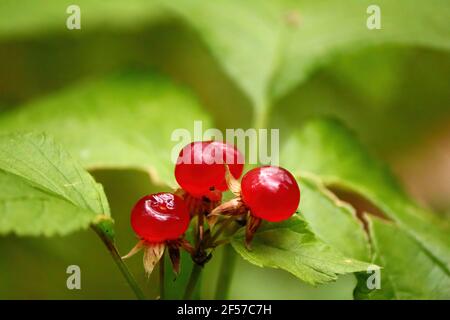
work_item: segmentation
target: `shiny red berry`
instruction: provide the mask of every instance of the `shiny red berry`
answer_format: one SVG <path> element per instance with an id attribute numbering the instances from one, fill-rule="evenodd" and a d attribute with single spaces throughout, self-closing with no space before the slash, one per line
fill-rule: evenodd
<path id="1" fill-rule="evenodd" d="M 171 193 L 156 193 L 141 198 L 136 204 L 132 210 L 131 215 L 131 225 L 137 235 L 148 242 L 163 242 L 167 240 L 174 240 L 178 238 L 187 230 L 190 221 L 190 217 L 186 206 L 183 199 Z"/>
<path id="2" fill-rule="evenodd" d="M 271 166 L 266 166 L 253 169 L 246 173 L 242 179 L 241 184 L 241 190 L 242 200 L 246 206 L 250 209 L 252 215 L 271 222 L 277 222 L 287 219 L 295 213 L 298 207 L 300 199 L 300 190 L 296 181 L 292 174 L 283 168 Z"/>
<path id="3" fill-rule="evenodd" d="M 214 141 L 204 141 L 202 142 L 194 142 L 189 144 L 182 149 L 179 155 L 175 169 L 175 176 L 178 183 L 185 191 L 195 197 L 210 196 L 212 191 L 224 191 L 228 189 L 225 179 L 225 168 L 224 164 L 228 165 L 231 173 L 237 180 L 243 172 L 243 158 L 241 154 L 235 147 L 225 143 Z"/>

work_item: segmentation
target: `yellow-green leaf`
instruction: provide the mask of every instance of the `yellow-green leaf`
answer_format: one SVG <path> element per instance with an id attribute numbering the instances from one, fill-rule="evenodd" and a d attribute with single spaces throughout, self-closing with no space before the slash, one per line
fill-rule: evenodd
<path id="1" fill-rule="evenodd" d="M 102 186 L 95 181 L 90 174 L 59 145 L 46 135 L 42 134 L 27 133 L 27 134 L 0 135 L 0 233 L 4 234 L 13 232 L 20 235 L 43 235 L 66 234 L 76 230 L 88 227 L 90 224 L 110 215 L 110 210 Z"/>
<path id="2" fill-rule="evenodd" d="M 234 248 L 243 258 L 252 263 L 261 267 L 279 268 L 288 271 L 300 279 L 310 284 L 318 284 L 336 280 L 339 274 L 350 273 L 367 270 L 369 264 L 350 258 L 344 256 L 337 250 L 331 247 L 315 237 L 313 233 L 309 230 L 304 220 L 295 215 L 288 220 L 278 223 L 266 223 L 257 231 L 252 242 L 252 249 L 248 250 L 244 244 L 244 236 L 243 232 L 238 233 L 232 240 L 232 244 Z"/>

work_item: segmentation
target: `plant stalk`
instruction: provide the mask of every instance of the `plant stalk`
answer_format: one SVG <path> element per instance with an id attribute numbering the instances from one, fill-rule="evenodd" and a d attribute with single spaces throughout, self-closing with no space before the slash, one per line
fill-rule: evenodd
<path id="1" fill-rule="evenodd" d="M 220 267 L 216 289 L 214 298 L 218 300 L 222 300 L 227 299 L 235 267 L 236 261 L 236 255 L 231 245 L 228 244 L 224 246 L 223 250 L 221 266 Z"/>
<path id="2" fill-rule="evenodd" d="M 92 227 L 94 231 L 95 231 L 107 248 L 116 264 L 130 287 L 133 291 L 138 299 L 145 300 L 146 298 L 144 294 L 140 288 L 132 274 L 130 272 L 128 268 L 121 258 L 115 245 L 113 240 L 112 240 L 111 236 L 104 232 L 104 230 L 98 225 L 93 224 Z"/>
<path id="3" fill-rule="evenodd" d="M 185 291 L 183 298 L 185 300 L 191 300 L 198 281 L 201 273 L 202 268 L 199 264 L 194 263 Z"/>
<path id="4" fill-rule="evenodd" d="M 218 282 L 216 288 L 215 299 L 225 299 L 227 298 L 236 263 L 236 256 L 231 245 L 228 244 L 224 246 L 224 250 L 221 264 L 219 272 Z M 262 129 L 266 127 L 268 119 L 268 114 L 270 111 L 270 105 L 265 103 L 261 103 L 256 109 L 253 121 L 253 127 L 256 129 Z M 225 229 L 220 231 L 222 233 Z M 216 238 L 218 235 L 216 232 Z"/>
<path id="5" fill-rule="evenodd" d="M 223 221 L 218 227 L 216 231 L 211 237 L 208 242 L 209 247 L 210 246 L 214 246 L 215 241 L 223 234 L 234 220 L 233 217 L 230 217 Z"/>

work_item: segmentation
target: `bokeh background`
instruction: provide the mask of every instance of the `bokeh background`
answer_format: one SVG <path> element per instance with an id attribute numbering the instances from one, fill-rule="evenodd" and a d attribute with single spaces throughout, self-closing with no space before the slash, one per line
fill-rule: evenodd
<path id="1" fill-rule="evenodd" d="M 271 127 L 280 128 L 282 138 L 294 127 L 316 115 L 334 115 L 353 128 L 371 152 L 388 163 L 409 192 L 422 204 L 443 216 L 450 216 L 450 55 L 448 51 L 411 46 L 373 45 L 335 54 L 314 69 L 307 81 L 276 102 L 271 115 Z M 13 15 L 7 9 L 0 13 L 0 112 L 5 112 L 56 92 L 71 85 L 125 70 L 135 70 L 161 73 L 193 91 L 205 109 L 212 114 L 217 128 L 251 127 L 252 104 L 223 71 L 198 34 L 175 17 L 161 13 L 143 2 L 124 9 L 117 24 L 98 18 L 95 27 L 69 32 L 64 25 L 65 12 L 61 12 L 60 27 L 44 26 L 38 33 L 33 29 L 33 10 L 41 10 L 36 16 L 40 18 L 55 1 L 43 1 L 37 6 L 23 0 L 23 7 Z M 127 286 L 103 245 L 93 232 L 88 230 L 65 237 L 45 238 L 20 238 L 13 235 L 0 238 L 0 299 L 131 299 L 135 297 Z M 285 272 L 254 267 L 239 258 L 231 287 L 231 296 L 235 298 L 350 299 L 356 282 L 353 276 L 343 276 L 335 283 L 314 288 L 300 282 Z M 136 239 L 129 226 L 129 211 L 136 199 L 157 189 L 146 175 L 135 171 L 97 170 L 92 173 L 105 187 L 117 226 L 117 241 L 120 251 L 124 252 L 133 246 Z M 216 260 L 206 268 L 199 294 L 205 298 L 212 298 L 217 268 L 221 254 L 219 250 Z M 141 258 L 135 257 L 127 263 L 150 295 L 156 295 L 155 278 L 145 279 Z M 66 267 L 71 264 L 80 265 L 82 273 L 82 290 L 69 291 L 66 287 Z M 0 0 L 0 8 L 6 8 L 8 0 Z M 53 19 L 54 10 L 48 10 L 48 20 Z M 16 20 L 17 27 L 10 30 L 11 20 Z"/>

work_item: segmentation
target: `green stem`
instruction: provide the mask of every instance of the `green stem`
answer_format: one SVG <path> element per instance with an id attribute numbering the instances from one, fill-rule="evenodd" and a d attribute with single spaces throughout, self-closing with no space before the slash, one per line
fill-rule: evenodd
<path id="1" fill-rule="evenodd" d="M 165 298 L 165 279 L 164 281 L 165 275 L 165 254 L 163 254 L 159 263 L 159 276 L 160 294 L 160 300 L 164 300 Z"/>
<path id="2" fill-rule="evenodd" d="M 222 256 L 222 260 L 219 272 L 215 295 L 215 299 L 220 300 L 227 299 L 234 271 L 236 262 L 236 255 L 231 245 L 225 245 L 224 250 Z"/>
<path id="3" fill-rule="evenodd" d="M 218 281 L 215 294 L 215 299 L 223 299 L 227 298 L 233 274 L 235 268 L 236 260 L 236 256 L 230 244 L 224 246 L 224 250 L 221 265 L 220 267 Z M 255 109 L 255 113 L 253 121 L 253 127 L 256 129 L 263 129 L 267 127 L 268 117 L 270 110 L 270 105 L 265 102 L 261 102 Z"/>
<path id="4" fill-rule="evenodd" d="M 189 300 L 191 299 L 198 281 L 202 268 L 200 265 L 194 263 L 193 268 L 190 275 L 187 286 L 186 287 L 183 299 L 185 300 Z"/>
<path id="5" fill-rule="evenodd" d="M 217 229 L 217 230 L 211 237 L 208 242 L 208 246 L 214 246 L 215 241 L 223 234 L 234 220 L 233 216 L 223 221 Z"/>
<path id="6" fill-rule="evenodd" d="M 116 264 L 129 285 L 135 294 L 137 298 L 141 300 L 145 300 L 146 298 L 130 271 L 121 258 L 115 245 L 112 237 L 109 233 L 105 232 L 105 229 L 99 224 L 95 224 L 91 226 L 93 229 L 101 239 L 107 248 Z"/>
<path id="7" fill-rule="evenodd" d="M 268 118 L 270 110 L 270 103 L 269 105 L 266 101 L 262 101 L 255 107 L 255 111 L 253 121 L 253 127 L 256 129 L 263 129 L 267 127 Z"/>

